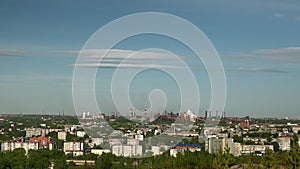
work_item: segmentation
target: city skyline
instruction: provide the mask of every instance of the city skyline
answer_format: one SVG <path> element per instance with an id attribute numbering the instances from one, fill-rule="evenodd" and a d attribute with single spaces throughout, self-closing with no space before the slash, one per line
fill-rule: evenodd
<path id="1" fill-rule="evenodd" d="M 72 97 L 72 78 L 74 66 L 80 50 L 91 35 L 104 25 L 123 16 L 140 12 L 160 12 L 173 14 L 190 21 L 205 33 L 217 50 L 224 66 L 227 80 L 227 100 L 224 112 L 229 116 L 274 117 L 299 117 L 299 103 L 300 97 L 298 87 L 300 83 L 300 40 L 299 36 L 300 24 L 300 3 L 296 1 L 238 1 L 229 0 L 220 2 L 213 0 L 193 1 L 185 2 L 176 0 L 171 2 L 151 1 L 127 2 L 114 0 L 101 2 L 93 1 L 89 3 L 78 1 L 67 2 L 49 1 L 44 2 L 34 1 L 2 1 L 0 9 L 0 17 L 3 24 L 0 28 L 0 113 L 40 113 L 45 112 L 58 113 L 63 111 L 67 114 L 75 114 Z M 130 87 L 132 91 L 131 98 L 137 109 L 141 109 L 145 106 L 149 106 L 148 95 L 151 90 L 158 88 L 164 90 L 168 100 L 166 109 L 174 112 L 178 111 L 179 93 L 176 81 L 165 73 L 153 69 L 171 65 L 174 70 L 182 69 L 167 58 L 171 55 L 158 50 L 140 51 L 148 48 L 155 49 L 159 48 L 180 56 L 192 69 L 198 83 L 201 97 L 200 108 L 201 113 L 209 109 L 210 95 L 210 85 L 207 73 L 202 64 L 188 48 L 181 43 L 173 39 L 161 36 L 149 35 L 130 37 L 114 47 L 114 57 L 130 52 L 140 52 L 137 60 L 133 59 L 123 68 L 134 68 L 139 66 L 152 69 L 145 71 L 134 79 Z M 108 60 L 105 65 L 99 68 L 96 80 L 96 91 L 99 105 L 103 107 L 103 112 L 115 111 L 110 94 L 110 79 L 117 65 L 113 60 Z M 147 66 L 157 59 L 165 58 L 160 65 Z M 142 58 L 149 61 L 142 64 L 138 61 Z"/>

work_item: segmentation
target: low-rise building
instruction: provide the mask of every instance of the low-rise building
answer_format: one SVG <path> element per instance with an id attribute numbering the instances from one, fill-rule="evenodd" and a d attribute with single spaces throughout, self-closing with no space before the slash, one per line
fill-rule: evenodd
<path id="1" fill-rule="evenodd" d="M 30 138 L 29 142 L 32 143 L 38 143 L 38 147 L 39 149 L 44 148 L 46 148 L 52 150 L 53 148 L 53 144 L 51 143 L 51 139 L 49 138 L 45 138 L 47 137 L 39 136 L 41 137 L 34 138 Z"/>
<path id="2" fill-rule="evenodd" d="M 50 131 L 49 129 L 39 128 L 25 128 L 26 136 L 26 137 L 31 138 L 29 137 L 39 136 L 43 136 L 47 135 Z"/>
<path id="3" fill-rule="evenodd" d="M 176 145 L 170 149 L 170 156 L 176 157 L 178 153 L 184 153 L 184 151 L 188 150 L 192 152 L 199 151 L 201 151 L 201 145 L 199 144 L 178 144 Z"/>
<path id="4" fill-rule="evenodd" d="M 296 126 L 292 127 L 293 134 L 294 133 L 298 133 L 299 129 L 300 131 L 300 126 Z"/>
<path id="5" fill-rule="evenodd" d="M 94 145 L 99 145 L 103 144 L 103 138 L 91 138 L 91 143 Z"/>
<path id="6" fill-rule="evenodd" d="M 84 131 L 76 131 L 76 135 L 79 137 L 84 137 L 86 134 L 86 132 Z"/>
<path id="7" fill-rule="evenodd" d="M 79 160 L 69 159 L 71 160 L 66 160 L 67 163 L 70 163 L 71 162 L 78 166 L 89 165 L 95 165 L 95 160 Z"/>
<path id="8" fill-rule="evenodd" d="M 140 134 L 136 134 L 135 137 L 135 139 L 137 139 L 141 141 L 143 141 L 144 137 L 144 135 Z"/>
<path id="9" fill-rule="evenodd" d="M 242 154 L 264 154 L 266 149 L 270 149 L 270 150 L 274 151 L 273 146 L 274 145 L 242 145 L 241 155 Z"/>
<path id="10" fill-rule="evenodd" d="M 51 128 L 50 127 L 49 132 L 59 132 L 63 130 L 59 128 L 58 128 Z"/>
<path id="11" fill-rule="evenodd" d="M 130 145 L 139 145 L 139 139 L 129 139 L 131 138 L 127 139 L 127 144 Z"/>
<path id="12" fill-rule="evenodd" d="M 91 153 L 99 155 L 102 155 L 104 153 L 109 153 L 112 151 L 108 149 L 91 149 Z"/>

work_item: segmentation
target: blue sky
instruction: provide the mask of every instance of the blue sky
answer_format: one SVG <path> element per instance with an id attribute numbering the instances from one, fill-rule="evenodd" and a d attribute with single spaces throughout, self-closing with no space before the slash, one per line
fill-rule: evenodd
<path id="1" fill-rule="evenodd" d="M 54 113 L 63 112 L 73 114 L 74 110 L 72 100 L 72 74 L 77 55 L 71 52 L 80 50 L 89 37 L 102 26 L 122 16 L 139 12 L 161 12 L 173 14 L 186 19 L 201 29 L 213 43 L 220 56 L 225 68 L 227 80 L 227 101 L 225 110 L 229 116 L 243 116 L 247 115 L 265 117 L 298 117 L 300 94 L 298 87 L 300 83 L 300 2 L 295 0 L 280 1 L 276 0 L 251 0 L 229 0 L 219 1 L 215 0 L 165 1 L 154 0 L 150 1 L 142 0 L 137 1 L 121 0 L 97 1 L 41 1 L 33 0 L 23 1 L 5 0 L 0 2 L 0 112 L 5 113 Z M 168 97 L 167 110 L 176 111 L 178 106 L 178 89 L 171 78 L 161 72 L 151 70 L 133 80 L 131 98 L 138 109 L 148 104 L 148 92 L 153 88 L 163 88 Z M 124 50 L 139 50 L 147 48 L 161 48 L 183 56 L 189 56 L 193 54 L 182 44 L 166 37 L 145 35 L 131 38 L 120 43 L 114 48 Z M 95 83 L 99 105 L 103 105 L 103 111 L 107 112 L 114 111 L 109 86 L 113 68 L 102 68 Z M 207 109 L 210 98 L 209 80 L 205 72 L 195 70 L 201 96 L 201 110 Z M 201 67 L 201 62 L 196 64 Z"/>

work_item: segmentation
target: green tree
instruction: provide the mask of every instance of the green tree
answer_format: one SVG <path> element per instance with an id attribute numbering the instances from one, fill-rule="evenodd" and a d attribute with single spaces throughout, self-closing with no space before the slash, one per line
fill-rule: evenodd
<path id="1" fill-rule="evenodd" d="M 243 142 L 243 137 L 241 136 L 235 135 L 233 136 L 234 142 L 244 143 Z"/>
<path id="2" fill-rule="evenodd" d="M 224 152 L 223 152 L 221 148 L 216 154 L 215 152 L 215 158 L 213 162 L 213 167 L 216 169 L 228 169 L 235 164 L 235 159 L 233 155 L 231 154 L 230 153 L 230 148 L 227 146 L 226 145 Z"/>
<path id="3" fill-rule="evenodd" d="M 110 169 L 113 165 L 116 158 L 116 156 L 110 153 L 103 153 L 101 156 L 100 155 L 96 161 L 95 168 L 98 169 Z"/>
<path id="4" fill-rule="evenodd" d="M 268 168 L 270 168 L 270 169 L 275 167 L 276 166 L 277 166 L 274 156 L 273 152 L 272 150 L 267 148 L 265 151 L 265 153 L 262 158 L 263 164 L 265 166 Z"/>
<path id="5" fill-rule="evenodd" d="M 5 152 L 4 158 L 4 166 L 7 168 L 19 169 L 26 168 L 26 159 L 27 159 L 25 155 L 25 150 L 20 148 L 21 149 L 16 149 L 13 151 L 9 151 Z"/>
<path id="6" fill-rule="evenodd" d="M 291 140 L 291 150 L 288 154 L 288 158 L 291 165 L 293 169 L 296 169 L 300 167 L 300 162 L 299 147 L 297 140 L 297 138 L 296 140 L 295 138 Z"/>
<path id="7" fill-rule="evenodd" d="M 255 144 L 254 141 L 250 140 L 248 140 L 244 143 L 247 145 L 254 145 Z"/>
<path id="8" fill-rule="evenodd" d="M 271 143 L 273 146 L 274 152 L 278 152 L 279 150 L 279 146 L 278 142 L 273 142 Z"/>

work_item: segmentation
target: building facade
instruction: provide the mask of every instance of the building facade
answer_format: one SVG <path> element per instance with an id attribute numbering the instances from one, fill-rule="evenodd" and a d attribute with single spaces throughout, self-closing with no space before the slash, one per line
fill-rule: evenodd
<path id="1" fill-rule="evenodd" d="M 64 148 L 63 150 L 65 154 L 73 154 L 75 156 L 83 155 L 84 153 L 84 147 L 83 143 L 79 142 L 65 142 L 64 144 Z"/>
<path id="2" fill-rule="evenodd" d="M 277 137 L 277 141 L 279 145 L 279 150 L 284 151 L 290 151 L 291 147 L 290 143 L 291 139 L 290 137 L 279 137 L 278 139 Z"/>
<path id="3" fill-rule="evenodd" d="M 8 141 L 10 142 L 5 142 L 1 143 L 1 151 L 13 151 L 15 149 L 19 148 L 23 148 L 25 151 L 27 155 L 28 153 L 28 151 L 31 150 L 38 150 L 39 148 L 38 142 L 20 142 Z"/>
<path id="4" fill-rule="evenodd" d="M 133 157 L 138 156 L 142 156 L 142 145 L 115 145 L 113 146 L 112 147 L 112 153 L 116 155 L 116 156 Z"/>

